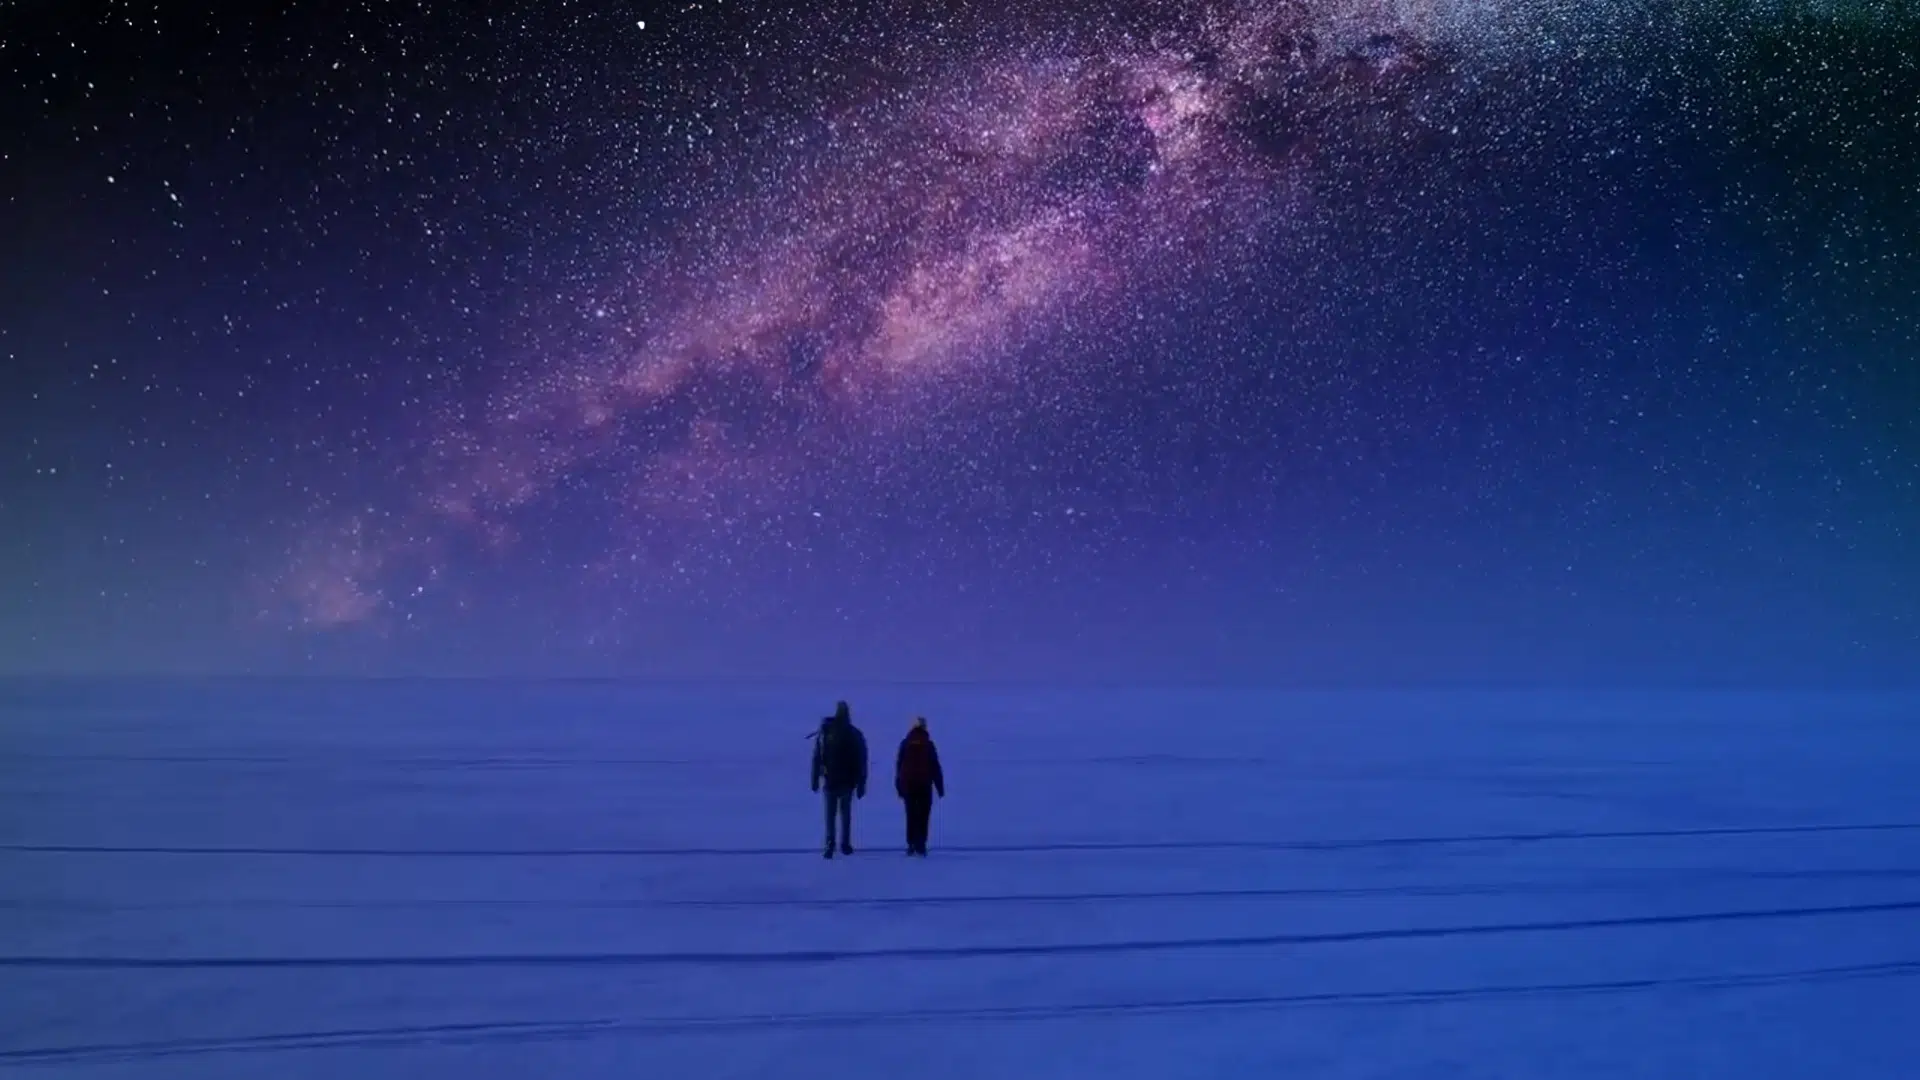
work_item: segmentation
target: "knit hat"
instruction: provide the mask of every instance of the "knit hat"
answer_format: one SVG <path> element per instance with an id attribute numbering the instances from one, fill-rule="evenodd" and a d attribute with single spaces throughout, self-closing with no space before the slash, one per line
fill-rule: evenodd
<path id="1" fill-rule="evenodd" d="M 913 727 L 917 730 L 926 730 L 927 724 L 924 717 L 915 717 Z"/>

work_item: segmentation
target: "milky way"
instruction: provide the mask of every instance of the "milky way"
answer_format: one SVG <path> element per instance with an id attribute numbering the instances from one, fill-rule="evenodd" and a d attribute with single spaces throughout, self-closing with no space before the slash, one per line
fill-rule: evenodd
<path id="1" fill-rule="evenodd" d="M 859 459 L 871 461 L 937 403 L 948 407 L 1019 386 L 1025 365 L 1043 362 L 1021 346 L 1070 323 L 1086 354 L 1130 309 L 1283 220 L 1320 141 L 1361 110 L 1398 106 L 1438 67 L 1425 26 L 1324 5 L 1263 9 L 1220 9 L 1155 42 L 1111 32 L 1093 47 L 1001 46 L 888 97 L 835 110 L 819 134 L 771 158 L 761 154 L 742 195 L 710 202 L 692 224 L 585 304 L 601 345 L 540 347 L 477 408 L 442 415 L 423 474 L 420 505 L 352 519 L 308 537 L 284 583 L 304 621 L 326 625 L 368 620 L 390 607 L 393 574 L 435 580 L 445 543 L 462 532 L 507 545 L 538 502 L 583 469 L 612 469 L 629 531 L 713 526 L 712 515 L 795 508 L 794 495 Z"/>
<path id="2" fill-rule="evenodd" d="M 688 223 L 582 299 L 575 316 L 589 331 L 537 335 L 511 375 L 470 407 L 448 402 L 434 420 L 415 505 L 360 513 L 310 532 L 281 584 L 307 624 L 373 621 L 413 594 L 443 585 L 450 544 L 506 550 L 542 528 L 543 506 L 586 482 L 620 513 L 608 558 L 631 558 L 630 540 L 662 533 L 737 534 L 754 517 L 809 512 L 822 488 L 885 471 L 896 447 L 918 443 L 937 417 L 991 410 L 1040 381 L 1053 393 L 1097 393 L 1115 342 L 1142 311 L 1196 279 L 1284 243 L 1288 229 L 1324 208 L 1311 180 L 1329 165 L 1365 152 L 1416 160 L 1425 146 L 1459 136 L 1459 116 L 1491 72 L 1560 48 L 1533 5 L 1380 4 L 1353 0 L 1305 0 L 1294 4 L 1215 5 L 1200 12 L 1052 36 L 1008 32 L 915 73 L 911 86 L 832 110 L 816 131 L 774 150 L 748 147 Z"/>

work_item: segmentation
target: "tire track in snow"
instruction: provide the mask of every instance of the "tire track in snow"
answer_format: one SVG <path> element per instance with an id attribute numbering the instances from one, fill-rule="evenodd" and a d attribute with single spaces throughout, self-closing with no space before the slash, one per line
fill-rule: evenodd
<path id="1" fill-rule="evenodd" d="M 457 954 L 430 955 L 163 957 L 17 955 L 0 957 L 0 969 L 87 970 L 196 970 L 669 967 L 808 965 L 910 959 L 943 960 L 1114 955 L 1209 950 L 1231 950 L 1403 940 L 1605 930 L 1721 923 L 1788 920 L 1920 911 L 1920 898 L 1872 903 L 1422 927 L 1379 928 L 1309 933 L 1018 945 L 946 946 L 907 946 L 873 949 L 733 952 L 715 951 L 604 953 Z"/>
<path id="2" fill-rule="evenodd" d="M 0 910 L 57 913 L 125 913 L 154 911 L 435 910 L 469 908 L 550 909 L 554 911 L 692 909 L 871 909 L 1018 905 L 1061 903 L 1147 903 L 1202 900 L 1580 895 L 1608 892 L 1643 892 L 1729 882 L 1910 881 L 1920 877 L 1920 868 L 1862 868 L 1858 869 L 1685 869 L 1570 880 L 1388 885 L 970 894 L 964 893 L 919 896 L 638 898 L 599 900 L 529 897 L 468 897 L 318 900 L 262 898 L 114 902 L 36 898 L 0 899 Z"/>
<path id="3" fill-rule="evenodd" d="M 0 1050 L 0 1065 L 23 1066 L 138 1062 L 170 1057 L 328 1049 L 379 1049 L 415 1046 L 558 1041 L 596 1038 L 728 1034 L 787 1028 L 817 1028 L 1034 1021 L 1088 1017 L 1269 1010 L 1292 1008 L 1384 1008 L 1572 996 L 1612 995 L 1670 990 L 1722 990 L 1920 975 L 1920 959 L 1867 965 L 1627 980 L 1547 983 L 1383 991 L 1360 991 L 961 1008 L 938 1008 L 855 1012 L 701 1016 L 537 1022 L 515 1021 L 409 1026 L 247 1036 Z"/>
<path id="4" fill-rule="evenodd" d="M 1364 838 L 1348 840 L 1226 839 L 1150 841 L 1062 841 L 1013 844 L 941 845 L 940 852 L 966 854 L 1047 854 L 1069 852 L 1190 851 L 1221 850 L 1336 851 L 1432 846 L 1851 833 L 1920 832 L 1920 822 L 1892 822 L 1706 827 L 1673 829 L 1565 830 L 1487 834 L 1462 834 Z M 445 858 L 536 858 L 818 856 L 818 847 L 703 847 L 461 848 L 431 847 L 198 845 L 194 846 L 0 843 L 0 854 L 286 857 Z"/>

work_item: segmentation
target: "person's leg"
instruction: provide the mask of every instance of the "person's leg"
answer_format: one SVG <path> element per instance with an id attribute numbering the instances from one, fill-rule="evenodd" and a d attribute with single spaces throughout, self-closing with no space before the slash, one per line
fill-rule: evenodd
<path id="1" fill-rule="evenodd" d="M 851 833 L 851 822 L 854 798 L 853 792 L 848 791 L 840 794 L 840 849 L 843 854 L 852 854 Z"/>
<path id="2" fill-rule="evenodd" d="M 825 816 L 825 853 L 828 858 L 832 857 L 836 844 L 835 829 L 836 793 L 827 788 L 823 793 L 823 804 Z"/>
<path id="3" fill-rule="evenodd" d="M 918 843 L 920 854 L 925 855 L 927 851 L 930 827 L 930 818 L 935 800 L 932 793 L 928 792 L 923 797 L 918 820 Z"/>
<path id="4" fill-rule="evenodd" d="M 921 853 L 925 850 L 927 823 L 931 793 L 922 791 L 910 791 L 906 798 L 906 806 L 908 841 L 909 850 L 915 853 Z"/>

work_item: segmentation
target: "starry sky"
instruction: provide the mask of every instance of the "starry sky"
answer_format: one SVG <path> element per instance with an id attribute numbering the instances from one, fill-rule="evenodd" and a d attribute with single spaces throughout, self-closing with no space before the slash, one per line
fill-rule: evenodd
<path id="1" fill-rule="evenodd" d="M 808 3 L 360 2 L 182 5 L 70 0 L 0 4 L 0 440 L 0 670 L 16 673 L 273 673 L 1320 683 L 1754 684 L 1910 680 L 1920 657 L 1920 66 L 1920 5 L 1699 0 L 1136 0 Z"/>

